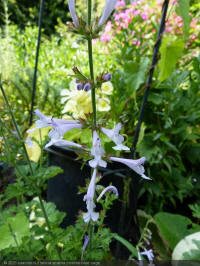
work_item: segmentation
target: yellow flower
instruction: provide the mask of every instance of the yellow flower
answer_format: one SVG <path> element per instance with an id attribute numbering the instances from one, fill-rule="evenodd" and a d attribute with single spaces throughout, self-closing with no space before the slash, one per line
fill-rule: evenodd
<path id="1" fill-rule="evenodd" d="M 34 141 L 32 141 L 32 147 L 26 143 L 25 144 L 27 151 L 28 155 L 30 159 L 31 160 L 37 163 L 39 160 L 41 154 L 41 150 L 38 144 Z M 51 127 L 47 127 L 45 128 L 37 129 L 33 132 L 29 133 L 27 139 L 30 138 L 35 138 L 40 144 L 40 134 L 39 129 L 41 132 L 41 140 L 43 141 L 47 135 L 50 128 Z M 34 125 L 30 128 L 34 128 L 36 126 Z"/>
<path id="2" fill-rule="evenodd" d="M 98 111 L 109 111 L 110 109 L 110 103 L 109 99 L 105 98 L 101 98 L 97 100 L 97 107 Z"/>
<path id="3" fill-rule="evenodd" d="M 111 82 L 110 81 L 102 83 L 101 90 L 103 94 L 111 95 L 113 90 L 113 86 Z"/>
<path id="4" fill-rule="evenodd" d="M 73 81 L 71 82 L 70 83 L 70 89 L 68 90 L 63 90 L 61 93 L 62 99 L 62 103 L 64 103 L 67 99 L 67 102 L 65 106 L 64 105 L 63 113 L 69 112 L 73 114 L 74 118 L 81 118 L 85 119 L 87 117 L 84 115 L 91 113 L 92 113 L 91 93 L 90 91 L 86 92 L 83 90 L 77 90 L 76 85 L 77 84 Z"/>

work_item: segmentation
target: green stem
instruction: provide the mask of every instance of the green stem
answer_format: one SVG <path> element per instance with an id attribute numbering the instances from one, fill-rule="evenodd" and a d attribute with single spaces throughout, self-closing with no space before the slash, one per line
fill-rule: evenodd
<path id="1" fill-rule="evenodd" d="M 94 77 L 93 60 L 92 43 L 92 39 L 93 38 L 89 37 L 88 42 L 88 48 L 89 62 L 90 72 L 90 76 L 92 81 L 91 96 L 92 101 L 93 117 L 93 129 L 96 125 L 96 103 L 95 90 Z"/>
<path id="2" fill-rule="evenodd" d="M 1 82 L 0 87 L 1 90 L 5 101 L 9 112 L 14 126 L 17 132 L 18 137 L 22 143 L 23 148 L 27 162 L 29 166 L 31 175 L 33 176 L 34 174 L 30 159 L 29 158 L 23 138 L 20 131 L 18 127 L 13 113 L 9 103 L 7 97 L 3 88 L 2 84 Z M 54 239 L 54 236 L 51 230 L 50 225 L 47 214 L 45 209 L 40 195 L 39 194 L 39 199 L 43 214 L 45 218 L 46 223 L 50 233 L 52 235 L 52 239 Z M 58 253 L 59 259 L 62 260 L 60 253 L 57 246 L 56 245 L 56 249 Z"/>
<path id="3" fill-rule="evenodd" d="M 12 121 L 17 133 L 18 137 L 22 143 L 22 145 L 26 159 L 30 169 L 31 175 L 33 175 L 33 171 L 31 163 L 25 146 L 23 138 L 17 125 L 14 115 L 12 111 L 6 95 L 4 90 L 2 84 L 0 84 L 0 88 L 2 92 L 4 100 L 5 100 L 9 113 L 11 117 Z"/>
<path id="4" fill-rule="evenodd" d="M 88 55 L 89 61 L 90 77 L 92 81 L 91 96 L 92 101 L 93 117 L 93 128 L 97 127 L 96 126 L 96 106 L 95 91 L 94 76 L 93 59 L 92 41 L 92 35 L 88 36 Z M 91 20 L 92 6 L 91 0 L 88 0 L 88 24 L 89 28 L 91 24 Z"/>
<path id="5" fill-rule="evenodd" d="M 11 226 L 9 222 L 8 225 L 10 232 L 13 237 L 14 241 L 15 242 L 18 249 L 19 249 L 19 245 L 15 234 L 13 231 Z"/>
<path id="6" fill-rule="evenodd" d="M 91 19 L 92 7 L 92 0 L 88 0 L 88 25 L 89 27 L 91 23 Z"/>

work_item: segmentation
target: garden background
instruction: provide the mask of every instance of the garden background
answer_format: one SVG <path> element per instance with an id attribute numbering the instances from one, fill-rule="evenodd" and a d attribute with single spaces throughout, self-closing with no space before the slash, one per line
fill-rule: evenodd
<path id="1" fill-rule="evenodd" d="M 174 248 L 185 236 L 196 233 L 192 248 L 188 248 L 184 256 L 184 247 L 176 253 L 174 259 L 200 259 L 200 197 L 200 173 L 199 169 L 200 155 L 200 58 L 199 50 L 200 40 L 200 1 L 179 0 L 181 1 L 170 1 L 165 28 L 159 53 L 159 60 L 155 70 L 137 146 L 137 154 L 147 158 L 146 171 L 153 181 L 149 182 L 136 181 L 137 213 L 142 231 L 148 226 L 153 234 L 151 245 L 157 259 L 171 259 Z M 101 92 L 97 101 L 97 108 L 102 118 L 111 127 L 120 120 L 124 127 L 123 131 L 128 147 L 132 144 L 151 60 L 160 20 L 163 0 L 142 0 L 130 2 L 119 1 L 112 17 L 107 23 L 100 37 L 93 41 L 95 73 L 106 71 L 112 74 L 112 81 Z M 79 97 L 74 91 L 75 86 L 72 80 L 72 66 L 81 66 L 81 71 L 88 75 L 87 49 L 83 39 L 68 31 L 66 22 L 71 20 L 66 0 L 44 2 L 44 8 L 36 90 L 35 107 L 54 117 L 69 117 L 85 119 L 91 112 L 91 100 L 88 95 Z M 0 0 L 1 15 L 0 20 L 0 72 L 8 98 L 18 125 L 25 139 L 27 139 L 26 131 L 29 127 L 33 78 L 38 30 L 39 1 Z M 16 134 L 2 96 L 0 94 L 1 133 L 7 138 L 7 145 L 1 137 L 0 144 L 1 153 L 0 157 L 1 167 L 0 182 L 1 200 L 0 233 L 7 232 L 5 222 L 8 218 L 17 228 L 17 222 L 27 224 L 27 230 L 18 234 L 18 255 L 31 259 L 40 258 L 45 259 L 52 253 L 53 245 L 48 249 L 28 238 L 30 234 L 29 227 L 31 220 L 20 216 L 27 203 L 29 215 L 36 204 L 34 200 L 35 190 L 31 191 L 29 186 L 15 172 L 16 165 L 28 176 L 27 168 L 23 163 L 23 156 L 20 142 L 16 138 Z M 35 168 L 39 166 L 44 168 L 48 166 L 48 153 L 42 150 L 39 143 L 34 143 L 34 149 L 26 148 Z M 66 140 L 79 141 L 86 146 L 91 143 L 90 129 L 81 133 L 78 128 L 66 134 Z M 16 243 L 6 235 L 0 242 L 0 250 L 3 258 L 9 258 L 15 253 Z M 63 218 L 63 214 L 55 212 L 52 222 L 57 229 Z M 103 253 L 94 252 L 90 259 L 105 259 L 109 251 L 108 247 Z M 86 1 L 76 1 L 77 13 L 84 15 Z M 94 1 L 94 10 L 99 17 L 105 1 Z M 39 133 L 31 135 L 37 142 L 45 140 L 46 133 L 42 131 L 42 137 Z M 111 153 L 111 146 L 105 136 L 103 140 L 105 152 Z M 76 250 L 72 255 L 67 248 L 64 253 L 67 259 L 77 259 Z M 46 184 L 42 182 L 40 192 L 45 200 Z M 59 170 L 54 168 L 43 181 L 57 174 Z M 62 237 L 59 241 L 60 245 L 72 246 Z M 52 203 L 49 208 L 49 214 L 53 216 L 55 207 Z M 32 246 L 31 253 L 28 249 L 22 253 L 27 243 Z M 41 235 L 43 227 L 39 225 L 36 231 Z M 77 242 L 76 249 L 81 249 L 81 241 Z M 67 228 L 77 235 L 77 229 Z M 51 242 L 47 236 L 46 244 Z"/>

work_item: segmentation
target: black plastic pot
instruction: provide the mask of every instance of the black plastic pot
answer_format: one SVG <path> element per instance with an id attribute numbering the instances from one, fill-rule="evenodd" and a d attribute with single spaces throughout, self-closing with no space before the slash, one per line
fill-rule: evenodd
<path id="1" fill-rule="evenodd" d="M 91 177 L 91 168 L 86 164 L 81 170 L 82 162 L 74 159 L 77 157 L 73 149 L 65 149 L 53 146 L 47 150 L 49 153 L 49 165 L 59 166 L 63 169 L 63 173 L 56 176 L 48 181 L 47 200 L 48 201 L 54 202 L 59 210 L 68 213 L 61 226 L 65 227 L 72 224 L 76 221 L 76 216 L 79 210 L 86 211 L 86 205 L 83 201 L 83 194 L 79 195 L 77 194 L 78 190 L 78 186 L 85 186 L 85 179 Z M 122 164 L 112 163 L 105 168 L 100 168 L 103 177 L 100 183 L 105 186 L 109 185 L 111 183 L 118 188 L 119 197 L 114 203 L 111 209 L 109 210 L 105 219 L 105 224 L 114 232 L 119 233 L 122 237 L 127 235 L 130 239 L 132 234 L 136 240 L 139 234 L 138 229 L 134 221 L 134 215 L 136 212 L 136 201 L 133 193 L 132 192 L 132 181 L 130 184 L 131 188 L 129 199 L 128 198 L 129 203 L 126 207 L 122 202 L 123 198 L 124 183 L 124 179 L 133 174 L 133 171 L 130 172 L 128 168 L 125 168 Z M 138 188 L 134 186 L 135 193 Z M 97 204 L 97 212 L 99 206 Z"/>

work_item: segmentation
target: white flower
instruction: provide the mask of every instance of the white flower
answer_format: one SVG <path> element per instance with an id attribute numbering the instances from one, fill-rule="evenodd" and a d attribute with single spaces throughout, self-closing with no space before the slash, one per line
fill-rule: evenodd
<path id="1" fill-rule="evenodd" d="M 118 195 L 118 191 L 116 187 L 114 186 L 109 186 L 105 188 L 101 193 L 97 199 L 97 203 L 107 191 L 112 191 L 117 197 Z"/>
<path id="2" fill-rule="evenodd" d="M 110 160 L 122 163 L 126 165 L 133 170 L 143 178 L 146 179 L 151 180 L 151 178 L 150 178 L 145 175 L 144 174 L 145 171 L 143 165 L 146 160 L 146 159 L 147 158 L 143 157 L 137 160 L 130 159 L 126 159 L 115 157 L 109 157 Z"/>
<path id="3" fill-rule="evenodd" d="M 45 146 L 45 148 L 49 148 L 47 147 L 54 145 L 54 146 L 58 146 L 62 147 L 69 146 L 78 148 L 82 148 L 82 146 L 76 143 L 69 141 L 61 139 L 63 138 L 55 139 L 57 138 L 52 138 Z"/>
<path id="4" fill-rule="evenodd" d="M 86 223 L 87 223 L 92 219 L 93 221 L 97 221 L 100 213 L 94 212 L 94 208 L 97 206 L 94 203 L 94 198 L 96 182 L 97 169 L 95 168 L 93 172 L 93 174 L 90 183 L 88 187 L 87 194 L 85 195 L 83 200 L 86 201 L 87 205 L 87 208 L 88 212 L 83 214 L 83 218 Z"/>
<path id="5" fill-rule="evenodd" d="M 101 146 L 101 141 L 96 131 L 94 131 L 93 134 L 93 146 L 91 150 L 91 155 L 94 156 L 94 159 L 89 161 L 89 163 L 90 167 L 95 168 L 98 166 L 104 167 L 104 169 L 107 165 L 107 162 L 101 159 L 102 155 L 103 157 L 105 153 L 102 147 Z"/>
<path id="6" fill-rule="evenodd" d="M 139 253 L 142 255 L 148 256 L 147 257 L 150 262 L 153 261 L 154 255 L 152 249 L 148 250 L 144 248 L 144 251 Z"/>
<path id="7" fill-rule="evenodd" d="M 95 212 L 93 211 L 96 206 L 92 200 L 88 200 L 90 201 L 87 201 L 87 208 L 88 212 L 83 214 L 83 218 L 86 223 L 89 223 L 90 220 L 93 220 L 95 222 L 97 221 L 99 217 L 99 213 L 97 212 Z"/>
<path id="8" fill-rule="evenodd" d="M 74 124 L 78 124 L 79 122 L 79 120 L 69 120 L 53 118 L 53 121 L 51 117 L 46 116 L 38 109 L 34 112 L 39 118 L 35 123 L 35 128 L 34 128 L 27 130 L 27 133 L 31 133 L 33 132 L 37 129 L 48 127 L 53 127 L 52 121 L 53 122 L 55 122 L 59 127 L 59 125 L 63 125 L 70 124 L 68 125 Z"/>
<path id="9" fill-rule="evenodd" d="M 27 133 L 31 133 L 33 132 L 38 128 L 44 128 L 50 126 L 51 126 L 51 118 L 46 116 L 40 112 L 41 111 L 37 109 L 37 111 L 36 109 L 34 113 L 41 119 L 38 119 L 35 123 L 36 127 L 31 129 L 27 130 Z"/>
<path id="10" fill-rule="evenodd" d="M 107 20 L 110 15 L 114 9 L 116 4 L 118 0 L 106 0 L 106 2 L 103 13 L 99 21 L 98 25 L 99 27 L 103 25 Z"/>
<path id="11" fill-rule="evenodd" d="M 122 144 L 124 140 L 124 137 L 123 136 L 119 134 L 119 130 L 120 131 L 122 127 L 121 123 L 118 123 L 113 130 L 104 128 L 103 127 L 101 128 L 102 132 L 108 136 L 117 146 L 114 146 L 113 149 L 118 150 L 131 150 L 128 147 Z"/>
<path id="12" fill-rule="evenodd" d="M 79 23 L 78 18 L 76 14 L 75 7 L 75 0 L 68 0 L 68 3 L 71 16 L 74 24 L 77 29 L 79 27 Z"/>
<path id="13" fill-rule="evenodd" d="M 49 133 L 50 134 L 48 134 L 51 139 L 61 139 L 67 131 L 77 128 L 81 128 L 82 126 L 82 124 L 78 123 L 73 123 L 71 124 L 67 123 L 64 122 L 68 120 L 61 120 L 61 122 L 57 121 L 53 118 L 51 119 L 53 128 Z"/>
<path id="14" fill-rule="evenodd" d="M 54 128 L 48 134 L 48 135 L 51 139 L 49 143 L 46 144 L 45 148 L 46 148 L 52 145 L 59 146 L 71 146 L 79 148 L 83 147 L 82 146 L 73 142 L 65 140 L 63 140 L 63 137 L 66 132 L 75 128 L 79 128 L 83 126 L 79 123 L 67 124 L 63 124 L 62 120 L 61 122 L 57 121 L 56 123 L 55 119 L 52 119 L 52 125 Z"/>

